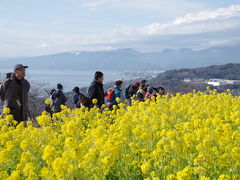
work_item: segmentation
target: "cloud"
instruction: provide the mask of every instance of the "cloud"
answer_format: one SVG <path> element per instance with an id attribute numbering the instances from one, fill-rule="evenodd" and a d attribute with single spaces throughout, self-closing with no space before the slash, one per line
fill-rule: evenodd
<path id="1" fill-rule="evenodd" d="M 139 29 L 139 32 L 146 32 L 144 33 L 148 35 L 161 34 L 181 34 L 183 33 L 188 34 L 197 33 L 215 30 L 219 30 L 236 26 L 239 26 L 239 19 L 230 21 L 228 20 L 231 18 L 240 16 L 240 5 L 234 5 L 227 8 L 222 8 L 212 11 L 205 11 L 198 13 L 192 14 L 188 14 L 182 17 L 177 17 L 173 22 L 165 24 L 156 23 L 152 24 L 149 25 Z"/>
<path id="2" fill-rule="evenodd" d="M 130 26 L 113 30 L 107 33 L 100 35 L 94 35 L 88 36 L 85 40 L 78 44 L 82 48 L 84 44 L 90 47 L 91 45 L 94 47 L 98 46 L 99 47 L 108 45 L 115 48 L 130 47 L 141 49 L 146 49 L 150 50 L 156 49 L 165 45 L 165 48 L 178 47 L 188 47 L 197 49 L 210 47 L 211 46 L 223 45 L 240 44 L 240 36 L 239 32 L 240 28 L 240 5 L 236 4 L 225 8 L 220 8 L 210 11 L 204 11 L 196 13 L 187 14 L 183 16 L 174 18 L 171 22 L 163 24 L 164 23 L 153 23 L 145 26 L 139 27 L 132 27 Z M 85 42 L 92 42 L 86 44 Z"/>
<path id="3" fill-rule="evenodd" d="M 227 8 L 222 8 L 211 11 L 205 11 L 193 14 L 188 14 L 182 17 L 175 18 L 172 22 L 163 24 L 159 23 L 153 23 L 149 25 L 141 27 L 127 27 L 119 29 L 114 30 L 104 35 L 103 36 L 102 40 L 105 39 L 105 41 L 112 42 L 124 41 L 139 40 L 143 38 L 146 38 L 150 36 L 160 35 L 164 36 L 165 35 L 171 35 L 192 34 L 196 34 L 223 30 L 228 29 L 232 29 L 240 27 L 239 19 L 240 15 L 240 5 L 234 5 Z M 100 40 L 101 43 L 101 39 Z"/>
<path id="4" fill-rule="evenodd" d="M 83 8 L 84 7 L 87 8 L 94 9 L 98 7 L 103 6 L 110 3 L 116 2 L 119 0 L 92 0 L 81 4 Z"/>
<path id="5" fill-rule="evenodd" d="M 193 14 L 188 14 L 183 17 L 179 17 L 174 20 L 173 24 L 180 25 L 178 24 L 191 23 L 208 20 L 223 19 L 238 16 L 240 16 L 240 5 L 233 5 L 227 8 L 220 8 L 216 10 L 212 11 L 204 11 L 199 13 Z"/>
<path id="6" fill-rule="evenodd" d="M 48 45 L 50 44 L 44 43 L 42 43 L 35 46 L 37 48 L 46 49 L 52 46 Z"/>
<path id="7" fill-rule="evenodd" d="M 129 9 L 132 13 L 133 10 L 143 12 L 153 12 L 151 11 L 160 12 L 169 16 L 169 15 L 174 14 L 180 12 L 185 13 L 189 11 L 190 10 L 192 11 L 198 9 L 202 9 L 206 6 L 202 5 L 205 3 L 193 2 L 190 0 L 180 0 L 182 1 L 176 0 L 167 0 L 169 1 L 161 0 L 151 0 L 151 4 L 148 0 L 129 0 L 131 1 L 123 0 L 88 0 L 87 2 L 81 3 L 82 8 L 95 9 L 108 8 L 109 10 L 114 9 L 115 11 L 119 11 L 119 9 L 121 13 L 123 9 L 126 13 Z M 169 11 L 169 7 L 171 7 L 171 11 Z"/>
<path id="8" fill-rule="evenodd" d="M 235 45 L 239 44 L 240 40 L 240 35 L 237 36 L 237 35 L 234 36 L 233 34 L 233 36 L 220 39 L 221 38 L 217 39 L 211 39 L 206 42 L 207 44 L 204 45 L 208 46 L 212 46 L 210 47 L 215 46 L 230 45 Z"/>
<path id="9" fill-rule="evenodd" d="M 0 46 L 3 47 L 3 44 L 8 44 L 8 51 L 7 48 L 2 48 L 0 52 L 5 56 L 7 56 L 3 53 L 9 52 L 10 56 L 15 50 L 18 55 L 29 55 L 50 54 L 63 51 L 84 50 L 97 50 L 130 47 L 142 50 L 155 50 L 162 48 L 188 47 L 197 49 L 217 45 L 240 43 L 240 5 L 233 5 L 225 8 L 221 8 L 210 11 L 205 11 L 188 14 L 174 18 L 167 23 L 160 23 L 158 22 L 143 26 L 126 26 L 122 28 L 117 28 L 101 34 L 76 34 L 60 33 L 56 32 L 52 33 L 46 32 L 47 33 L 25 32 L 3 28 L 0 34 Z M 115 1 L 113 0 L 100 0 L 106 2 Z M 36 47 L 34 49 L 28 50 L 33 47 Z M 9 48 L 11 44 L 13 45 Z"/>

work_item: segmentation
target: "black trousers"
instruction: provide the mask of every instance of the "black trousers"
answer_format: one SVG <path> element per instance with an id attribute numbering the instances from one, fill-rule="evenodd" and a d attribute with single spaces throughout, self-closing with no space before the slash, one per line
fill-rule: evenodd
<path id="1" fill-rule="evenodd" d="M 10 114 L 13 115 L 14 120 L 15 120 L 19 123 L 23 121 L 24 121 L 23 116 L 23 112 L 22 108 L 10 108 Z"/>

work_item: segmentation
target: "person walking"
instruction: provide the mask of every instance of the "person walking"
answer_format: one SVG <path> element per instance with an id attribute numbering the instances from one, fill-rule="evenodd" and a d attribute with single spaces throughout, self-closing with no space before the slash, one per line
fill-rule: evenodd
<path id="1" fill-rule="evenodd" d="M 158 89 L 157 93 L 162 97 L 164 94 L 165 96 L 165 89 L 162 87 L 158 87 Z"/>
<path id="2" fill-rule="evenodd" d="M 61 84 L 57 84 L 57 89 L 52 95 L 52 99 L 54 103 L 54 111 L 55 113 L 60 112 L 61 112 L 61 105 L 65 105 L 65 104 L 67 101 L 67 99 L 63 92 L 63 86 Z"/>
<path id="3" fill-rule="evenodd" d="M 136 95 L 137 92 L 139 88 L 140 84 L 140 82 L 136 82 L 133 84 L 128 85 L 125 89 L 125 97 L 127 100 L 131 98 L 132 96 Z"/>
<path id="4" fill-rule="evenodd" d="M 7 73 L 7 75 L 6 79 L 1 82 L 0 87 L 0 98 L 3 103 L 3 107 L 5 108 L 9 108 L 10 110 L 10 114 L 12 114 L 14 119 L 15 120 L 19 123 L 25 121 L 27 121 L 28 117 L 28 95 L 30 88 L 30 84 L 25 78 L 25 69 L 29 67 L 21 64 L 17 64 L 14 68 L 14 73 Z"/>
<path id="5" fill-rule="evenodd" d="M 75 104 L 75 108 L 80 108 L 80 103 L 79 103 L 81 99 L 84 95 L 81 93 L 80 94 L 80 90 L 79 87 L 75 87 L 73 90 L 74 94 L 72 98 L 73 103 Z"/>
<path id="6" fill-rule="evenodd" d="M 92 83 L 90 85 L 88 91 L 88 96 L 90 99 L 92 103 L 93 98 L 94 99 L 98 100 L 97 101 L 97 105 L 100 109 L 101 107 L 104 103 L 104 97 L 103 80 L 104 80 L 103 73 L 99 71 L 97 71 L 96 73 L 95 71 L 94 79 Z"/>
<path id="7" fill-rule="evenodd" d="M 140 85 L 140 81 L 139 83 L 138 81 L 134 83 L 127 86 L 125 89 L 124 96 L 125 94 L 126 103 L 129 105 L 131 105 L 131 98 L 135 95 L 136 95 Z"/>
<path id="8" fill-rule="evenodd" d="M 140 88 L 142 88 L 142 89 L 146 87 L 147 87 L 147 80 L 144 79 L 140 81 Z"/>
<path id="9" fill-rule="evenodd" d="M 116 80 L 114 87 L 109 89 L 106 94 L 105 99 L 105 103 L 107 107 L 109 107 L 110 110 L 112 110 L 113 105 L 117 105 L 118 103 L 116 99 L 121 97 L 121 92 L 122 92 L 121 88 L 123 83 L 123 81 L 119 80 L 117 82 Z"/>
<path id="10" fill-rule="evenodd" d="M 153 92 L 153 88 L 149 86 L 147 88 L 147 92 L 145 96 L 146 99 L 150 99 L 154 96 Z"/>
<path id="11" fill-rule="evenodd" d="M 140 86 L 139 90 L 137 92 L 137 100 L 140 101 L 144 101 L 145 100 L 145 96 L 147 92 L 147 87 L 146 86 L 142 87 Z"/>

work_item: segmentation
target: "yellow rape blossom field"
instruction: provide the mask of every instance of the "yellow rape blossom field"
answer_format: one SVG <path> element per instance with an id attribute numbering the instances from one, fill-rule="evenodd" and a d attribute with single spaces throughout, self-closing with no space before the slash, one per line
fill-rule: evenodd
<path id="1" fill-rule="evenodd" d="M 52 119 L 45 111 L 37 119 L 42 128 L 34 128 L 29 121 L 27 128 L 21 123 L 15 129 L 13 120 L 8 109 L 3 110 L 6 116 L 0 119 L 0 179 L 101 179 L 117 179 L 121 180 L 136 179 L 158 180 L 163 179 L 172 180 L 176 179 L 180 180 L 197 179 L 206 180 L 210 179 L 235 180 L 240 179 L 240 97 L 235 97 L 228 93 L 217 94 L 215 90 L 208 94 L 197 92 L 182 95 L 167 95 L 143 102 L 134 101 L 132 107 L 121 104 L 112 111 L 105 110 L 101 112 L 95 107 L 89 111 L 83 108 L 73 110 L 63 107 L 63 112 L 54 114 Z"/>

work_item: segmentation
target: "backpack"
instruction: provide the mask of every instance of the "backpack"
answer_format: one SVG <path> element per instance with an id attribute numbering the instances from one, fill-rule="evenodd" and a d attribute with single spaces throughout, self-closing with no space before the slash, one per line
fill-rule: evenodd
<path id="1" fill-rule="evenodd" d="M 83 103 L 83 101 L 84 97 L 86 96 L 81 93 L 79 93 L 79 95 L 78 93 L 75 101 L 74 99 L 74 104 L 76 104 L 76 107 L 79 108 L 80 108 Z"/>
<path id="2" fill-rule="evenodd" d="M 110 101 L 114 101 L 113 100 L 115 94 L 115 90 L 117 89 L 112 88 L 108 89 L 108 90 L 105 95 L 106 100 Z"/>
<path id="3" fill-rule="evenodd" d="M 93 107 L 92 103 L 90 98 L 82 94 L 82 95 L 79 99 L 78 103 L 77 104 L 78 109 L 79 108 L 83 106 L 90 108 Z"/>
<path id="4" fill-rule="evenodd" d="M 5 89 L 7 89 L 11 81 L 11 77 L 13 76 L 13 73 L 7 73 L 5 79 L 1 80 L 0 81 L 0 86 L 6 79 L 7 81 L 5 84 Z"/>
<path id="5" fill-rule="evenodd" d="M 53 100 L 54 103 L 55 101 L 55 100 L 61 96 L 63 94 L 58 90 L 54 91 L 55 92 L 51 95 L 51 99 Z"/>
<path id="6" fill-rule="evenodd" d="M 12 75 L 13 77 L 13 73 L 7 73 L 5 78 L 1 80 L 0 79 L 0 84 L 2 84 L 5 80 L 9 80 L 10 82 Z M 8 84 L 7 83 L 7 85 L 8 85 Z"/>

